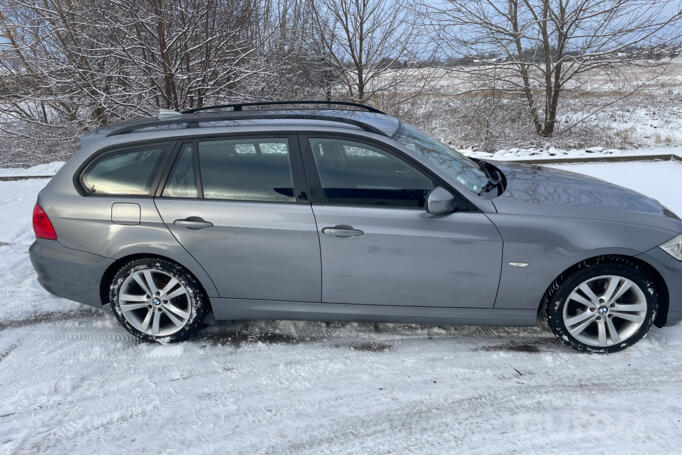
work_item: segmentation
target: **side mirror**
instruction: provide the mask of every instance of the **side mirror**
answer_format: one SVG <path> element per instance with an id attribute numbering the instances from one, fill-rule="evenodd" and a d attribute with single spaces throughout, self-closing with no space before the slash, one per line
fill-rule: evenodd
<path id="1" fill-rule="evenodd" d="M 436 187 L 427 195 L 427 212 L 439 215 L 453 212 L 456 208 L 456 201 L 453 195 L 445 189 L 441 187 Z"/>

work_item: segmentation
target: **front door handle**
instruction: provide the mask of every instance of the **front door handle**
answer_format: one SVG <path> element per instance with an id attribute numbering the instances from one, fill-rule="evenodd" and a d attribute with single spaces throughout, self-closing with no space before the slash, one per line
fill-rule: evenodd
<path id="1" fill-rule="evenodd" d="M 365 234 L 362 230 L 355 229 L 351 226 L 345 225 L 339 225 L 332 227 L 326 227 L 322 229 L 322 233 L 326 235 L 342 238 L 356 237 Z"/>
<path id="2" fill-rule="evenodd" d="M 204 220 L 200 217 L 195 216 L 191 216 L 184 219 L 178 219 L 174 221 L 174 225 L 186 228 L 186 229 L 195 230 L 203 229 L 213 227 L 213 223 Z"/>

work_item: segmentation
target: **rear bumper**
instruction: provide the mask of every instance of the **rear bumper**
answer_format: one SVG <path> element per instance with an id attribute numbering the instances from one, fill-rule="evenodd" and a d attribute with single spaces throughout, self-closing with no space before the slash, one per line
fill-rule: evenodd
<path id="1" fill-rule="evenodd" d="M 676 260 L 660 248 L 657 247 L 637 256 L 654 267 L 660 273 L 666 284 L 668 291 L 668 310 L 666 315 L 663 314 L 665 321 L 662 325 L 668 326 L 673 325 L 682 320 L 682 262 Z"/>
<path id="2" fill-rule="evenodd" d="M 52 240 L 37 239 L 29 249 L 30 260 L 37 273 L 39 283 L 48 291 L 54 295 L 97 307 L 101 307 L 100 288 L 101 279 L 108 266 L 115 261 L 111 259 L 65 247 L 56 241 Z"/>

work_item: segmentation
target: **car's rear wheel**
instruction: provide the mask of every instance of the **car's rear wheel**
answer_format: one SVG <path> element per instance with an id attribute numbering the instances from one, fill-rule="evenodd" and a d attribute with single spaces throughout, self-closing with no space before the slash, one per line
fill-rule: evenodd
<path id="1" fill-rule="evenodd" d="M 658 305 L 658 297 L 655 285 L 644 269 L 636 263 L 625 259 L 616 258 L 611 262 L 599 262 L 592 264 L 586 264 L 567 276 L 563 276 L 553 283 L 545 298 L 545 314 L 549 326 L 561 342 L 578 351 L 606 353 L 619 351 L 635 343 L 648 332 L 654 319 Z"/>
<path id="2" fill-rule="evenodd" d="M 116 272 L 110 287 L 110 300 L 113 313 L 122 325 L 135 336 L 146 341 L 163 341 L 174 342 L 186 339 L 200 328 L 208 306 L 206 297 L 200 285 L 188 271 L 176 263 L 161 258 L 143 258 L 129 261 Z"/>

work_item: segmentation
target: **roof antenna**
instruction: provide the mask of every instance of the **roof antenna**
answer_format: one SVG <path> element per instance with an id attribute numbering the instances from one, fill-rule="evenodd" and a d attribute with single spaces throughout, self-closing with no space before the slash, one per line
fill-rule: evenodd
<path id="1" fill-rule="evenodd" d="M 182 117 L 183 114 L 179 112 L 173 110 L 167 109 L 160 109 L 158 114 L 157 116 L 158 120 L 170 120 Z"/>

